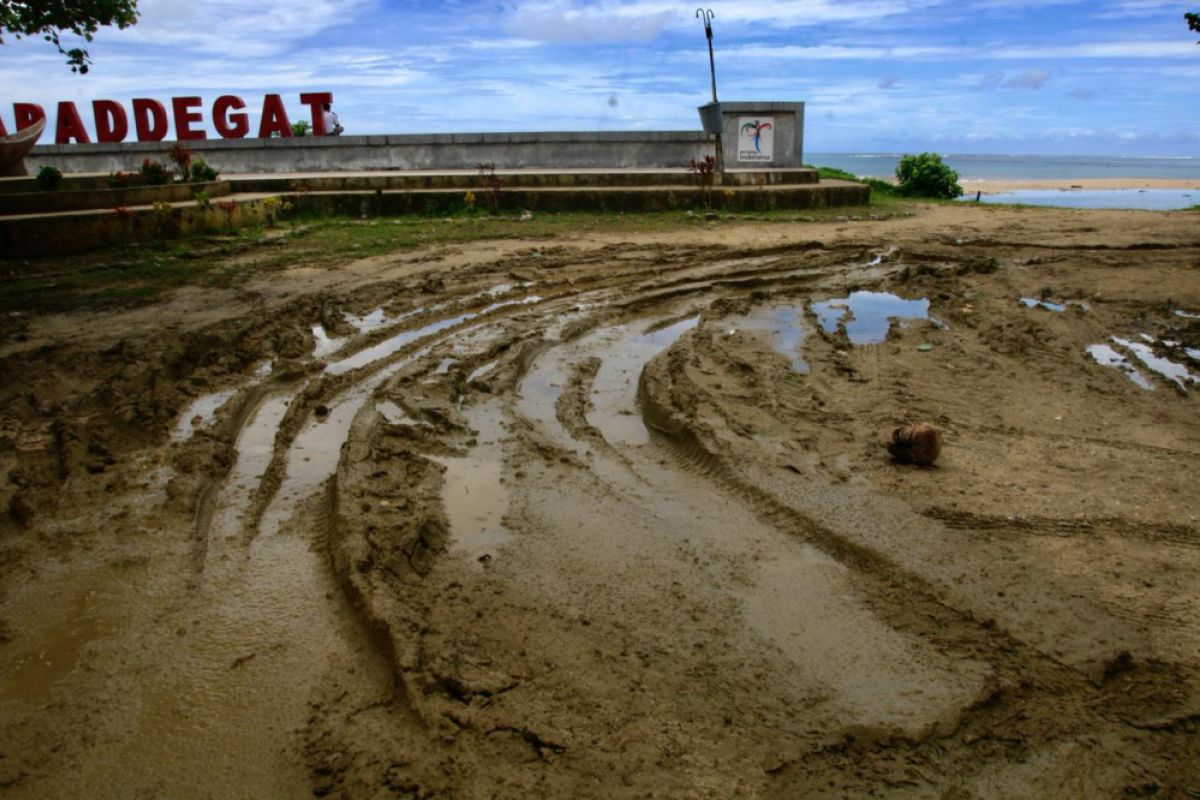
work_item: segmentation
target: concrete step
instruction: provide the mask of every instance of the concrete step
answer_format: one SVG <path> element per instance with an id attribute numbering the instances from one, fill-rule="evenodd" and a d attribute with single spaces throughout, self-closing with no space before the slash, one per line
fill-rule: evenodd
<path id="1" fill-rule="evenodd" d="M 330 191 L 456 189 L 486 190 L 495 180 L 504 189 L 529 188 L 656 187 L 696 185 L 698 177 L 688 169 L 626 169 L 533 170 L 497 170 L 493 172 L 470 170 L 239 174 L 223 176 L 233 184 L 234 191 Z M 730 186 L 812 185 L 819 182 L 818 171 L 810 169 L 730 170 L 715 177 L 715 185 Z"/>
<path id="2" fill-rule="evenodd" d="M 35 191 L 16 193 L 0 193 L 0 216 L 23 215 L 104 209 L 109 210 L 120 207 L 152 206 L 156 202 L 177 203 L 194 199 L 197 194 L 203 192 L 211 199 L 224 197 L 232 193 L 231 184 L 227 179 L 203 183 L 182 183 L 153 186 L 70 188 L 53 191 Z"/>
<path id="3" fill-rule="evenodd" d="M 154 241 L 191 233 L 231 231 L 245 225 L 268 223 L 288 211 L 363 217 L 412 214 L 447 216 L 462 213 L 471 206 L 467 193 L 473 194 L 473 208 L 480 213 L 491 211 L 491 198 L 485 190 L 456 188 L 337 191 L 238 192 L 211 201 L 182 200 L 155 207 L 152 203 L 96 209 L 0 215 L 0 260 L 84 252 L 131 241 Z M 504 188 L 494 196 L 497 211 L 504 213 L 585 211 L 624 212 L 702 209 L 705 201 L 695 185 L 680 184 L 654 186 L 548 186 Z M 826 180 L 816 184 L 779 184 L 759 186 L 725 186 L 714 188 L 708 199 L 714 209 L 723 212 L 754 212 L 778 209 L 807 209 L 867 204 L 870 188 L 860 183 Z"/>

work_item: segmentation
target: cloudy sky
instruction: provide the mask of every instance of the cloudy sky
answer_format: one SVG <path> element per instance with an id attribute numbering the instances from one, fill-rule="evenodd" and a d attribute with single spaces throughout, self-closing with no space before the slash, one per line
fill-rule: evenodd
<path id="1" fill-rule="evenodd" d="M 168 102 L 173 95 L 200 95 L 208 107 L 219 94 L 241 95 L 255 115 L 266 92 L 281 93 L 293 120 L 307 118 L 299 93 L 330 90 L 347 134 L 528 130 L 698 129 L 696 106 L 709 100 L 708 53 L 695 5 L 659 0 L 447 0 L 140 0 L 140 23 L 125 31 L 102 29 L 89 48 L 94 64 L 88 76 L 73 75 L 53 48 L 39 41 L 6 39 L 0 50 L 0 119 L 13 131 L 12 101 L 38 102 L 52 114 L 59 101 L 74 100 L 90 128 L 92 100 L 149 97 Z M 723 100 L 807 100 L 808 152 L 873 152 L 1014 153 L 1200 156 L 1200 47 L 1182 18 L 1200 2 L 1028 0 L 713 0 L 718 92 Z"/>

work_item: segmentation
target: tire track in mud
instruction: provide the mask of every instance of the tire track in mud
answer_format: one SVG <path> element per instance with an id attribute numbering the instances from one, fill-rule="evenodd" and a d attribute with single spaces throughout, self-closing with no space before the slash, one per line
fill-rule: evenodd
<path id="1" fill-rule="evenodd" d="M 1161 764 L 1185 752 L 1194 716 L 1170 689 L 1196 682 L 1193 667 L 1118 654 L 1089 672 L 1067 665 L 957 602 L 931 580 L 781 497 L 742 464 L 705 419 L 666 404 L 685 364 L 695 351 L 687 339 L 635 371 L 636 415 L 627 415 L 610 364 L 627 341 L 697 315 L 701 326 L 724 318 L 723 298 L 807 298 L 909 279 L 994 271 L 984 256 L 895 251 L 859 242 L 828 246 L 817 242 L 776 248 L 651 247 L 539 248 L 406 288 L 384 285 L 356 290 L 352 305 L 403 303 L 404 317 L 355 335 L 329 358 L 351 366 L 335 373 L 309 357 L 273 383 L 245 391 L 208 435 L 240 455 L 256 422 L 263 443 L 253 470 L 234 459 L 200 494 L 194 521 L 197 566 L 212 589 L 237 584 L 254 558 L 296 536 L 310 561 L 279 594 L 311 599 L 318 616 L 350 631 L 342 653 L 360 653 L 365 675 L 307 670 L 288 704 L 306 710 L 302 736 L 311 785 L 321 794 L 356 796 L 385 792 L 422 796 L 634 794 L 638 776 L 615 777 L 623 758 L 666 782 L 639 785 L 674 796 L 728 796 L 738 790 L 767 796 L 944 790 L 1077 747 L 1084 767 L 1110 757 L 1119 774 L 1102 773 L 1106 791 L 1138 772 L 1129 751 L 1152 759 L 1144 781 L 1162 780 Z M 866 622 L 877 620 L 926 671 L 906 685 L 938 682 L 966 663 L 987 666 L 980 688 L 930 724 L 896 724 L 897 715 L 839 700 L 843 677 L 825 664 L 808 678 L 824 692 L 793 698 L 783 641 L 746 634 L 748 598 L 767 573 L 755 560 L 775 540 L 814 548 L 840 596 L 814 600 L 864 605 Z M 646 538 L 657 524 L 685 527 L 690 513 L 743 523 L 753 546 L 722 536 L 706 518 L 683 540 L 616 537 L 677 581 L 622 591 L 619 579 L 546 604 L 533 602 L 553 574 L 505 578 L 508 561 L 563 568 L 583 529 L 596 531 L 603 520 L 580 520 L 579 531 L 552 528 L 547 519 L 569 519 L 574 510 L 547 507 L 553 497 L 571 498 L 600 518 L 607 508 L 645 511 Z M 447 462 L 481 451 L 478 439 L 499 442 L 509 539 L 478 558 L 454 551 L 460 532 L 451 521 Z M 626 702 L 654 710 L 636 718 L 664 725 L 644 728 L 585 703 L 597 701 L 579 680 L 538 662 L 532 643 L 559 646 L 547 659 L 607 669 L 660 690 Z M 926 505 L 926 523 L 964 530 L 1007 530 L 995 517 Z M 550 401 L 531 418 L 520 400 L 524 385 L 549 362 L 560 385 L 545 387 Z M 611 745 L 599 723 L 617 727 L 623 748 L 610 762 L 589 758 L 585 730 Z M 662 590 L 663 630 L 636 619 L 640 597 Z M 708 692 L 725 717 L 712 720 L 674 697 Z M 704 657 L 669 639 L 680 632 L 733 652 Z M 1156 542 L 1194 537 L 1194 527 L 1167 525 L 1138 533 Z M 1120 528 L 1121 520 L 1096 519 L 1061 528 L 1063 535 Z M 237 672 L 264 667 L 270 653 L 256 650 L 236 657 Z M 645 442 L 630 443 L 614 418 L 649 427 Z M 523 291 L 542 297 L 536 304 L 486 309 Z M 492 295 L 487 287 L 500 281 L 533 284 Z M 479 422 L 485 399 L 497 409 L 499 422 Z M 731 361 L 726 381 L 753 369 Z M 377 407 L 386 401 L 404 418 L 389 419 Z M 734 724 L 740 704 L 751 723 Z M 1052 519 L 1031 524 L 1059 532 Z M 288 680 L 286 668 L 265 679 Z M 505 646 L 488 651 L 489 635 Z"/>
<path id="2" fill-rule="evenodd" d="M 904 770 L 939 760 L 968 775 L 981 750 L 991 749 L 994 758 L 1011 759 L 1026 747 L 1051 748 L 1091 729 L 1123 724 L 1121 714 L 1129 711 L 1128 703 L 1115 702 L 1108 684 L 1128 672 L 1144 676 L 1179 675 L 1174 666 L 1152 662 L 1131 667 L 1119 658 L 1103 667 L 1099 684 L 999 629 L 991 619 L 980 619 L 946 602 L 930 584 L 871 549 L 851 542 L 741 477 L 695 439 L 689 445 L 668 439 L 666 446 L 678 468 L 703 476 L 728 492 L 771 527 L 809 543 L 851 568 L 854 585 L 864 592 L 874 612 L 894 626 L 962 659 L 982 659 L 997 669 L 997 676 L 983 696 L 963 709 L 956 722 L 931 737 L 912 738 L 884 731 L 856 730 L 847 740 L 852 743 L 799 752 L 772 762 L 765 771 L 773 775 L 791 775 L 784 780 L 823 786 L 829 775 L 843 776 L 847 759 L 861 765 L 856 748 L 878 749 L 870 765 L 884 785 L 903 786 L 893 773 L 903 769 L 892 764 L 896 753 L 903 753 Z M 552 415 L 568 436 L 588 445 L 590 450 L 631 468 L 632 462 L 588 421 L 588 399 L 603 361 L 582 351 L 562 374 L 563 384 L 552 405 Z M 619 305 L 624 311 L 650 314 L 671 300 L 707 298 L 709 303 L 721 291 L 786 286 L 794 291 L 817 276 L 834 281 L 833 270 L 815 271 L 789 286 L 785 270 L 768 274 L 740 274 L 713 281 L 680 278 L 668 289 L 641 294 Z M 568 457 L 576 466 L 603 476 L 598 462 L 583 452 Z M 569 341 L 578 342 L 601 323 L 598 319 L 577 328 Z M 642 397 L 643 411 L 652 427 L 662 422 Z M 558 448 L 553 437 L 537 446 Z M 1008 738 L 994 736 L 995 730 L 1008 728 Z M 676 433 L 690 433 L 684 423 Z M 1131 687 L 1123 683 L 1119 690 L 1128 693 Z M 946 748 L 956 751 L 948 758 Z"/>

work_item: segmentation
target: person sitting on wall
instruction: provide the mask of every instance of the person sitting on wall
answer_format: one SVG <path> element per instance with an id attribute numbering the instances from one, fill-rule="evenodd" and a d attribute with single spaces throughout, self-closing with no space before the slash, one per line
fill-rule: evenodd
<path id="1" fill-rule="evenodd" d="M 330 103 L 324 103 L 322 107 L 323 121 L 326 135 L 336 136 L 341 134 L 344 129 L 341 125 L 336 114 L 332 112 Z"/>

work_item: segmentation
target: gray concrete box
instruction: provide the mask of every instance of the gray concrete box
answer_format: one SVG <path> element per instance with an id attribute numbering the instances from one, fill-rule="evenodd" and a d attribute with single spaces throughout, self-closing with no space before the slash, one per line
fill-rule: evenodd
<path id="1" fill-rule="evenodd" d="M 724 101 L 719 104 L 722 121 L 722 139 L 725 170 L 768 168 L 797 168 L 803 165 L 804 102 L 742 101 Z M 705 109 L 711 108 L 711 104 L 702 108 L 702 120 Z"/>

